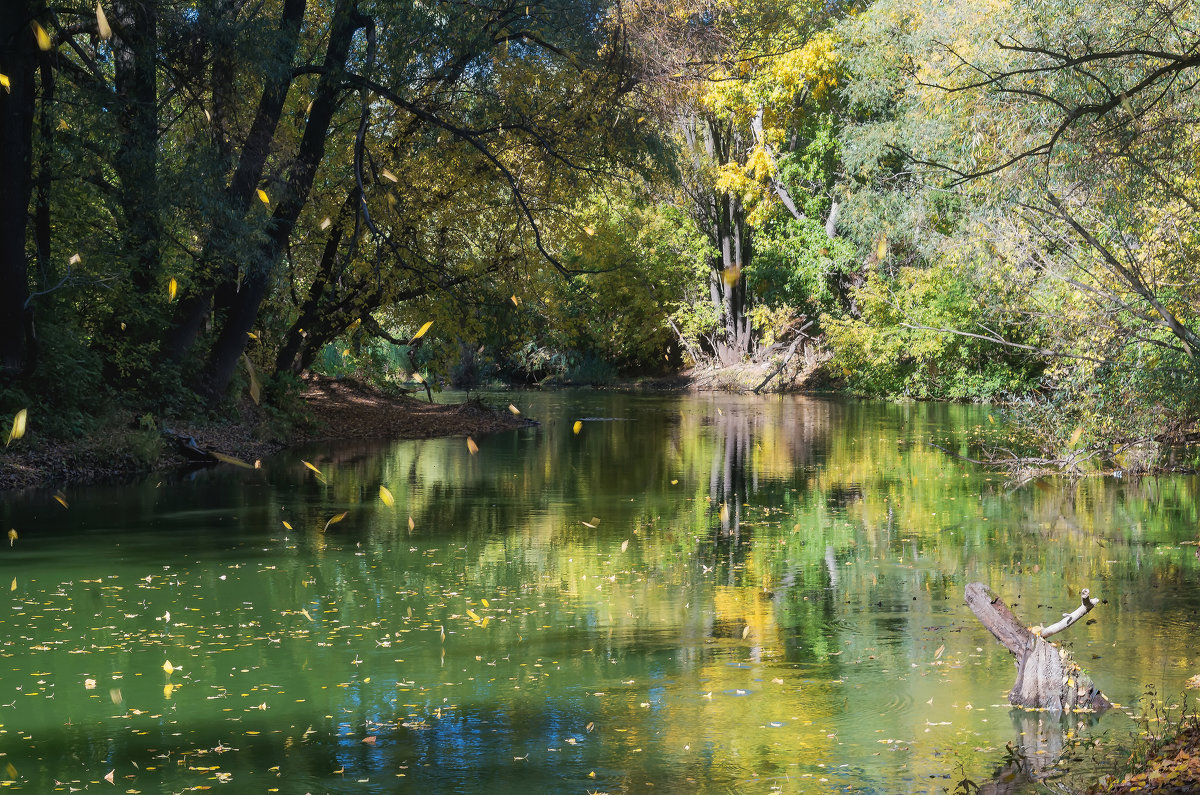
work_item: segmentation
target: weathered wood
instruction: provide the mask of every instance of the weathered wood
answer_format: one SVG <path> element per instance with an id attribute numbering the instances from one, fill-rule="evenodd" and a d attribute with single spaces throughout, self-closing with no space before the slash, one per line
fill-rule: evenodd
<path id="1" fill-rule="evenodd" d="M 1042 629 L 1039 634 L 1043 638 L 1049 637 L 1068 628 L 1089 612 L 1098 604 L 1099 600 L 1091 599 L 1089 589 L 1085 588 L 1081 592 L 1081 605 L 1072 612 L 1064 614 L 1062 620 Z"/>
<path id="2" fill-rule="evenodd" d="M 979 620 L 1017 659 L 1017 679 L 1009 695 L 1010 703 L 1022 707 L 1055 711 L 1101 711 L 1112 705 L 1066 650 L 1044 639 L 1045 630 L 1040 634 L 1028 628 L 1012 614 L 1008 607 L 983 584 L 976 582 L 966 586 L 965 594 L 967 603 Z M 1080 607 L 1049 628 L 1052 634 L 1068 627 L 1098 604 L 1085 589 Z"/>

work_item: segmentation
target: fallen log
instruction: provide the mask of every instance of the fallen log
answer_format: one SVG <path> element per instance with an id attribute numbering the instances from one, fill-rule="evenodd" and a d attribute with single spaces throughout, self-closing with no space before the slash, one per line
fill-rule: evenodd
<path id="1" fill-rule="evenodd" d="M 1046 636 L 1061 632 L 1095 607 L 1099 600 L 1092 599 L 1087 588 L 1081 592 L 1081 605 L 1048 628 L 1029 628 L 1016 618 L 1004 602 L 983 583 L 975 582 L 967 585 L 965 590 L 966 602 L 980 622 L 1013 654 L 1017 662 L 1017 679 L 1009 695 L 1009 702 L 1016 706 L 1062 712 L 1071 711 L 1103 711 L 1112 705 L 1087 674 L 1075 663 L 1068 651 L 1046 640 Z"/>

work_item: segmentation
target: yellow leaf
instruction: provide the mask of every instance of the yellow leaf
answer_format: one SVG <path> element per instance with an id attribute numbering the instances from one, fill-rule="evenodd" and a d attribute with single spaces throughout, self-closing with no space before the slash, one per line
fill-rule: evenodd
<path id="1" fill-rule="evenodd" d="M 994 424 L 995 422 L 994 418 L 990 413 L 987 417 L 988 421 L 990 424 Z"/>
<path id="2" fill-rule="evenodd" d="M 412 341 L 419 339 L 427 332 L 432 325 L 434 321 L 428 321 L 422 325 L 415 335 L 412 337 Z"/>
<path id="3" fill-rule="evenodd" d="M 585 226 L 584 229 L 585 233 L 589 236 L 593 236 L 595 232 L 593 227 L 589 226 Z"/>
<path id="4" fill-rule="evenodd" d="M 17 588 L 17 580 L 14 576 L 14 580 L 13 578 L 10 588 L 10 591 L 15 591 Z"/>
<path id="5" fill-rule="evenodd" d="M 178 284 L 175 278 L 173 276 L 168 283 L 168 295 L 169 301 L 174 301 L 176 297 L 178 288 Z"/>
<path id="6" fill-rule="evenodd" d="M 485 598 L 481 598 L 481 603 L 483 607 L 487 608 L 491 605 L 489 605 L 489 601 Z"/>
<path id="7" fill-rule="evenodd" d="M 96 14 L 99 37 L 103 40 L 107 40 L 111 37 L 112 31 L 101 6 L 98 1 L 96 8 Z"/>
<path id="8" fill-rule="evenodd" d="M 11 94 L 11 83 L 10 78 L 6 75 L 0 72 L 0 87 L 3 87 L 6 92 Z"/>
<path id="9" fill-rule="evenodd" d="M 420 384 L 424 383 L 424 380 L 420 374 L 421 373 L 414 372 L 412 375 L 413 380 L 417 383 Z"/>
<path id="10" fill-rule="evenodd" d="M 472 455 L 478 453 L 479 448 L 472 438 L 468 436 L 467 439 L 467 445 L 468 449 Z"/>
<path id="11" fill-rule="evenodd" d="M 581 432 L 582 426 L 582 421 L 578 420 L 573 424 L 573 433 L 577 435 Z"/>
<path id="12" fill-rule="evenodd" d="M 510 301 L 512 302 L 514 306 L 519 306 L 519 300 L 518 298 L 515 294 L 510 297 Z"/>
<path id="13" fill-rule="evenodd" d="M 68 263 L 69 265 L 73 265 L 81 263 L 81 256 L 79 253 L 75 253 L 69 258 Z"/>
<path id="14" fill-rule="evenodd" d="M 294 529 L 293 528 L 287 520 L 281 522 L 284 528 L 290 531 Z"/>
<path id="15" fill-rule="evenodd" d="M 467 609 L 466 613 L 475 623 L 479 623 L 481 620 L 479 616 L 471 609 Z"/>
<path id="16" fill-rule="evenodd" d="M 519 409 L 510 403 L 507 409 L 514 415 L 520 415 L 521 413 Z"/>
<path id="17" fill-rule="evenodd" d="M 249 338 L 253 340 L 257 340 L 259 339 L 256 333 L 255 333 L 251 331 L 247 331 L 246 333 Z"/>
<path id="18" fill-rule="evenodd" d="M 15 541 L 18 537 L 18 532 L 14 529 L 10 529 L 8 533 L 8 537 L 10 541 L 10 547 L 14 545 Z"/>
<path id="19" fill-rule="evenodd" d="M 175 688 L 174 684 L 168 683 L 163 686 L 163 695 L 165 699 L 170 699 Z"/>
<path id="20" fill-rule="evenodd" d="M 381 500 L 387 507 L 392 508 L 396 505 L 392 494 L 386 487 L 381 485 L 379 488 L 379 495 Z"/>
<path id="21" fill-rule="evenodd" d="M 162 668 L 168 675 L 172 674 L 176 669 L 171 662 L 168 660 L 163 663 Z"/>
<path id="22" fill-rule="evenodd" d="M 6 447 L 13 441 L 22 438 L 25 433 L 27 418 L 27 409 L 21 409 L 15 414 Z"/>
<path id="23" fill-rule="evenodd" d="M 319 476 L 323 476 L 320 470 L 316 466 L 311 463 L 307 461 L 302 460 L 302 464 L 309 469 L 315 473 Z"/>
<path id="24" fill-rule="evenodd" d="M 937 648 L 935 652 L 935 660 L 940 659 L 943 653 L 945 648 L 944 643 Z"/>
<path id="25" fill-rule="evenodd" d="M 323 529 L 323 531 L 328 529 L 332 525 L 342 521 L 348 514 L 348 512 L 342 512 L 334 516 L 329 519 Z"/>
<path id="26" fill-rule="evenodd" d="M 262 189 L 257 189 L 257 195 L 260 201 L 265 205 L 269 206 L 270 202 L 269 198 L 266 192 Z"/>
<path id="27" fill-rule="evenodd" d="M 53 47 L 49 36 L 43 27 L 34 19 L 31 23 L 39 49 L 43 51 L 48 51 Z"/>
<path id="28" fill-rule="evenodd" d="M 381 175 L 394 183 L 398 183 L 398 178 L 391 172 L 386 168 L 381 169 Z"/>
<path id="29" fill-rule="evenodd" d="M 741 267 L 735 264 L 727 268 L 722 271 L 722 281 L 728 286 L 734 286 L 741 277 Z"/>
<path id="30" fill-rule="evenodd" d="M 874 254 L 877 260 L 881 261 L 887 258 L 889 251 L 889 245 L 886 235 L 880 235 L 876 243 Z"/>
<path id="31" fill-rule="evenodd" d="M 66 499 L 65 495 L 62 491 L 58 491 L 53 495 L 53 499 L 59 503 L 65 508 L 69 508 L 69 505 Z"/>
<path id="32" fill-rule="evenodd" d="M 1068 442 L 1068 446 L 1072 447 L 1078 442 L 1084 431 L 1083 426 L 1078 426 L 1074 431 Z"/>
<path id="33" fill-rule="evenodd" d="M 348 348 L 342 350 L 341 356 L 345 357 L 349 355 L 350 351 Z"/>
<path id="34" fill-rule="evenodd" d="M 411 531 L 415 529 L 415 523 L 412 517 L 410 515 L 408 518 L 408 529 Z"/>
<path id="35" fill-rule="evenodd" d="M 331 218 L 326 217 L 319 223 L 319 228 L 323 231 L 329 228 L 332 223 Z"/>

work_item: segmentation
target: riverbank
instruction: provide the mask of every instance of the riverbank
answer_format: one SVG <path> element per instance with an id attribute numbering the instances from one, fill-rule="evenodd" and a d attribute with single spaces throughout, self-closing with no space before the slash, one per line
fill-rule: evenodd
<path id="1" fill-rule="evenodd" d="M 474 400 L 460 404 L 434 404 L 410 396 L 386 394 L 377 388 L 352 380 L 315 377 L 306 379 L 291 418 L 284 420 L 247 401 L 236 407 L 235 416 L 221 422 L 183 423 L 166 418 L 160 424 L 178 436 L 193 438 L 198 447 L 251 463 L 294 444 L 345 439 L 410 439 L 466 435 L 481 435 L 531 425 L 532 421 L 503 409 L 494 409 Z M 126 480 L 155 471 L 184 467 L 189 461 L 173 448 L 156 423 L 143 422 L 130 415 L 115 416 L 110 423 L 79 439 L 40 439 L 36 432 L 37 415 L 29 416 L 30 433 L 0 452 L 0 491 Z"/>
<path id="2" fill-rule="evenodd" d="M 1091 791 L 1092 795 L 1103 793 L 1114 793 L 1121 795 L 1136 793 L 1182 794 L 1200 792 L 1200 719 L 1192 714 L 1177 730 L 1173 737 L 1134 770 L 1119 779 L 1104 778 Z"/>

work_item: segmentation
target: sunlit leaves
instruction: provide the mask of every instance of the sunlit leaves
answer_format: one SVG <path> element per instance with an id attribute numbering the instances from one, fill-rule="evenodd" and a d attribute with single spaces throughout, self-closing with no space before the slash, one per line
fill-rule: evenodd
<path id="1" fill-rule="evenodd" d="M 21 409 L 16 414 L 13 420 L 6 444 L 6 448 L 14 441 L 23 437 L 25 433 L 27 420 L 27 409 Z"/>
<path id="2" fill-rule="evenodd" d="M 33 30 L 38 48 L 46 53 L 52 49 L 52 43 L 48 34 L 45 30 L 36 20 L 32 20 L 30 24 Z"/>
<path id="3" fill-rule="evenodd" d="M 96 14 L 98 33 L 99 37 L 103 40 L 108 40 L 112 35 L 112 31 L 99 1 L 96 6 Z"/>
<path id="4" fill-rule="evenodd" d="M 433 324 L 433 321 L 428 321 L 423 324 L 412 338 L 412 341 L 418 340 L 425 335 L 425 334 Z"/>
<path id="5" fill-rule="evenodd" d="M 391 492 L 385 486 L 381 485 L 379 488 L 379 496 L 381 500 L 388 508 L 395 508 L 395 501 Z"/>

